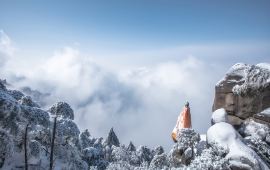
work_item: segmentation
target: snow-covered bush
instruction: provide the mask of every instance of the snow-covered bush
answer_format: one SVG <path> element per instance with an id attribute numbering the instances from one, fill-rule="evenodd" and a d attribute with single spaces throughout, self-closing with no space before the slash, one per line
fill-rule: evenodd
<path id="1" fill-rule="evenodd" d="M 124 161 L 129 162 L 129 153 L 125 147 L 123 146 L 118 147 L 114 146 L 112 146 L 111 161 L 115 162 L 120 161 Z"/>
<path id="2" fill-rule="evenodd" d="M 48 127 L 50 123 L 49 118 L 49 114 L 45 111 L 39 108 L 27 106 L 22 106 L 20 107 L 21 109 L 20 116 L 21 116 L 26 119 L 26 123 L 29 123 L 35 125 L 41 125 L 45 127 Z"/>
<path id="3" fill-rule="evenodd" d="M 113 162 L 108 165 L 106 169 L 109 170 L 124 170 L 122 169 L 129 170 L 133 170 L 136 168 L 128 163 L 130 162 L 122 161 L 118 161 L 120 162 Z"/>
<path id="4" fill-rule="evenodd" d="M 136 151 L 129 151 L 129 163 L 132 165 L 137 167 L 140 166 L 141 162 L 141 158 L 139 156 Z"/>
<path id="5" fill-rule="evenodd" d="M 116 135 L 113 129 L 114 128 L 111 128 L 107 137 L 104 143 L 104 145 L 112 146 L 113 145 L 119 147 L 120 145 L 120 143 L 117 136 Z"/>
<path id="6" fill-rule="evenodd" d="M 153 155 L 160 155 L 164 153 L 164 150 L 162 146 L 160 146 L 156 147 L 153 151 Z"/>
<path id="7" fill-rule="evenodd" d="M 17 100 L 19 100 L 25 95 L 23 93 L 17 90 L 8 90 L 8 92 L 11 96 Z"/>
<path id="8" fill-rule="evenodd" d="M 90 134 L 87 128 L 86 130 L 81 133 L 80 136 L 80 141 L 81 149 L 84 149 L 88 147 L 92 147 L 94 144 L 96 139 L 90 137 L 92 136 Z"/>
<path id="9" fill-rule="evenodd" d="M 0 79 L 0 90 L 7 91 L 5 84 L 6 84 L 6 80 L 4 80 Z"/>
<path id="10" fill-rule="evenodd" d="M 68 119 L 64 119 L 60 118 L 61 119 L 57 119 L 56 132 L 57 136 L 57 140 L 61 143 L 66 143 L 71 142 L 75 143 L 77 139 L 78 140 L 80 132 L 79 129 L 76 124 L 72 120 Z"/>
<path id="11" fill-rule="evenodd" d="M 211 147 L 208 148 L 203 150 L 201 154 L 202 155 L 196 156 L 194 160 L 192 160 L 190 165 L 189 166 L 190 169 L 210 169 L 217 170 L 221 169 L 224 170 L 229 169 L 229 161 L 225 157 L 227 154 L 228 152 L 229 151 L 215 144 L 212 144 Z"/>
<path id="12" fill-rule="evenodd" d="M 136 151 L 136 148 L 132 142 L 130 142 L 127 148 L 128 151 Z"/>
<path id="13" fill-rule="evenodd" d="M 139 146 L 137 150 L 137 154 L 140 159 L 141 163 L 145 162 L 146 164 L 147 162 L 148 166 L 153 158 L 153 154 L 151 150 L 152 149 L 150 149 L 146 146 Z"/>
<path id="14" fill-rule="evenodd" d="M 19 105 L 14 101 L 13 101 L 14 99 L 9 96 L 2 95 L 0 89 L 0 121 L 1 127 L 7 129 L 5 130 L 10 130 L 10 133 L 13 134 L 17 134 L 19 126 L 17 122 L 20 121 L 20 118 L 18 114 L 20 113 L 21 109 Z"/>
<path id="15" fill-rule="evenodd" d="M 82 157 L 84 161 L 85 160 L 89 166 L 93 168 L 96 167 L 96 169 L 105 169 L 108 164 L 109 163 L 105 160 L 104 159 L 104 153 L 101 148 L 98 148 L 91 147 L 83 149 L 82 153 Z"/>
<path id="16" fill-rule="evenodd" d="M 68 170 L 71 166 L 73 167 L 77 167 L 74 169 L 79 169 L 79 167 L 87 167 L 83 169 L 87 169 L 88 165 L 87 164 L 82 158 L 81 153 L 77 148 L 78 147 L 74 147 L 74 145 L 66 144 L 60 144 L 56 143 L 55 148 L 55 158 L 59 161 L 69 166 L 67 166 Z"/>
<path id="17" fill-rule="evenodd" d="M 167 159 L 167 155 L 164 153 L 160 154 L 155 155 L 150 164 L 149 169 L 164 169 L 168 168 L 169 164 L 168 160 Z"/>

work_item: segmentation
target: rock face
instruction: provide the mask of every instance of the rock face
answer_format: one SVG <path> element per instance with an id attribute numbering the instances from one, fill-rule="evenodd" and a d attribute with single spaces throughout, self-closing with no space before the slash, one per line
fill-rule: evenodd
<path id="1" fill-rule="evenodd" d="M 270 165 L 270 147 L 269 143 L 270 125 L 270 64 L 264 64 L 250 65 L 239 63 L 241 64 L 236 64 L 230 69 L 222 80 L 218 82 L 215 88 L 215 97 L 213 107 L 212 124 L 217 123 L 208 129 L 207 136 L 209 143 L 213 138 L 215 142 L 223 145 L 229 147 L 229 153 L 226 157 L 230 158 L 230 168 L 240 168 L 269 169 Z M 235 148 L 242 148 L 237 153 L 245 152 L 237 156 L 234 154 L 230 154 L 231 150 L 235 150 Z M 226 119 L 224 117 L 224 112 L 228 113 Z M 221 125 L 219 120 L 223 120 L 223 125 Z M 231 126 L 226 128 L 222 126 Z M 231 141 L 235 141 L 232 145 Z M 229 157 L 233 155 L 233 159 Z M 225 134 L 224 129 L 227 129 Z M 214 137 L 210 136 L 214 134 Z"/>
<path id="2" fill-rule="evenodd" d="M 190 164 L 191 160 L 195 157 L 195 153 L 194 150 L 195 146 L 200 140 L 200 135 L 193 130 L 194 129 L 190 129 L 186 128 L 188 129 L 181 129 L 178 134 L 177 137 L 177 141 L 178 141 L 174 146 L 172 150 L 170 151 L 169 155 L 169 159 L 173 167 L 179 167 L 181 164 L 186 165 Z"/>
<path id="3" fill-rule="evenodd" d="M 225 154 L 225 158 L 229 160 L 229 167 L 232 169 L 249 169 L 264 170 L 268 169 L 266 164 L 265 163 L 256 153 L 256 152 L 246 145 L 245 144 L 242 140 L 242 138 L 238 133 L 233 127 L 232 125 L 226 122 L 220 122 L 216 123 L 208 129 L 207 134 L 207 142 L 210 146 L 214 144 L 219 146 L 223 148 L 228 151 L 226 155 Z M 217 111 L 213 113 L 214 118 L 212 119 L 215 119 L 215 115 L 221 111 L 217 109 Z M 226 114 L 223 115 L 226 116 Z"/>
<path id="4" fill-rule="evenodd" d="M 238 118 L 231 117 L 232 120 L 237 118 L 244 119 L 251 117 L 256 114 L 270 107 L 270 74 L 269 65 L 267 64 L 250 65 L 246 64 L 238 63 L 233 66 L 227 73 L 223 79 L 216 84 L 215 91 L 215 97 L 213 106 L 212 110 L 214 111 L 220 108 L 224 108 L 229 115 L 237 117 Z"/>

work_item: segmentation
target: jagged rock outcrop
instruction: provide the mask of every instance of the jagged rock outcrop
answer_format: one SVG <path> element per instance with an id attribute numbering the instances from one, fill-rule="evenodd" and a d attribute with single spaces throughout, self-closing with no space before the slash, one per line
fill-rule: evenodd
<path id="1" fill-rule="evenodd" d="M 270 147 L 268 140 L 270 123 L 270 65 L 265 63 L 265 64 L 250 65 L 246 64 L 236 64 L 229 70 L 224 78 L 216 84 L 215 98 L 213 106 L 213 111 L 215 111 L 212 116 L 212 123 L 219 123 L 221 120 L 234 126 L 234 128 L 229 128 L 234 132 L 238 142 L 233 143 L 241 143 L 242 147 L 251 149 L 257 153 L 255 154 L 260 158 L 253 158 L 254 161 L 247 161 L 249 159 L 239 159 L 242 160 L 246 160 L 246 169 L 247 166 L 259 169 L 259 167 L 253 163 L 261 159 L 264 164 L 270 167 L 270 160 L 268 152 Z M 213 129 L 217 125 L 213 125 L 209 130 Z M 226 119 L 223 113 L 226 113 Z M 219 132 L 224 136 L 224 130 L 223 133 Z M 239 163 L 238 159 L 235 163 Z M 227 146 L 229 144 L 225 142 Z M 239 153 L 243 151 L 242 149 Z M 248 155 L 246 152 L 244 154 Z"/>
<path id="2" fill-rule="evenodd" d="M 226 74 L 224 78 L 216 84 L 215 91 L 215 97 L 213 107 L 212 111 L 214 111 L 220 108 L 224 108 L 230 116 L 228 118 L 231 124 L 241 124 L 242 120 L 253 116 L 269 123 L 269 116 L 254 116 L 256 114 L 270 107 L 270 74 L 269 65 L 267 64 L 250 65 L 246 64 L 238 63 L 233 66 Z"/>
<path id="3" fill-rule="evenodd" d="M 170 166 L 174 167 L 178 167 L 182 165 L 186 165 L 190 164 L 191 160 L 194 158 L 195 154 L 194 150 L 195 146 L 200 140 L 200 135 L 197 133 L 192 129 L 184 128 L 179 131 L 177 137 L 177 142 L 173 147 L 169 154 L 169 160 L 172 165 Z"/>
<path id="4" fill-rule="evenodd" d="M 214 119 L 221 119 L 216 115 L 221 115 L 225 117 L 227 116 L 227 115 L 224 109 L 218 109 L 218 110 L 214 112 L 212 118 L 216 123 L 209 128 L 207 132 L 207 143 L 210 145 L 214 144 L 219 146 L 223 148 L 229 152 L 225 155 L 225 158 L 229 160 L 229 165 L 233 170 L 234 168 L 241 169 L 251 169 L 262 170 L 267 169 L 267 167 L 264 161 L 257 155 L 255 151 L 254 151 L 243 142 L 242 138 L 239 134 L 234 128 L 231 124 L 222 121 L 218 122 Z M 223 118 L 223 120 L 228 120 L 225 118 Z M 225 112 L 222 115 L 221 112 Z"/>

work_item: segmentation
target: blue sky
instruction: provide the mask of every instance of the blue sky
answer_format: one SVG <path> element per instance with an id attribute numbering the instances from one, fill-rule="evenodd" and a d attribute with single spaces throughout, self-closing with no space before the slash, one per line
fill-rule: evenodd
<path id="1" fill-rule="evenodd" d="M 270 34 L 270 14 L 269 9 L 270 5 L 269 1 L 204 1 L 129 1 L 81 1 L 77 2 L 73 1 L 32 1 L 28 0 L 24 1 L 10 1 L 1 0 L 0 13 L 0 27 L 5 31 L 21 46 L 31 47 L 38 51 L 52 50 L 59 47 L 77 42 L 81 44 L 80 48 L 86 51 L 91 50 L 103 54 L 104 48 L 109 52 L 116 53 L 123 53 L 123 51 L 141 51 L 152 50 L 175 47 L 185 45 L 214 44 L 245 44 L 247 43 L 255 45 L 260 44 L 269 44 Z"/>
<path id="2" fill-rule="evenodd" d="M 5 78 L 18 89 L 26 86 L 42 92 L 51 94 L 45 102 L 47 107 L 57 101 L 62 100 L 67 102 L 75 109 L 75 119 L 81 130 L 87 128 L 95 136 L 105 136 L 111 127 L 114 127 L 121 141 L 126 144 L 132 139 L 136 145 L 143 144 L 151 146 L 162 145 L 168 149 L 172 144 L 170 134 L 185 101 L 190 100 L 193 128 L 201 133 L 205 133 L 210 125 L 211 110 L 214 94 L 214 86 L 225 74 L 228 69 L 237 62 L 256 64 L 262 62 L 270 62 L 270 1 L 233 0 L 221 1 L 192 1 L 139 0 L 107 1 L 99 0 L 95 1 L 85 0 L 78 1 L 68 0 L 51 1 L 33 0 L 0 0 L 0 78 Z"/>

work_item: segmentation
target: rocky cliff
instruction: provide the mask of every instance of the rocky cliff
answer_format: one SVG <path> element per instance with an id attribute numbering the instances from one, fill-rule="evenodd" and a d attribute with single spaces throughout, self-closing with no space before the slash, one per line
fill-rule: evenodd
<path id="1" fill-rule="evenodd" d="M 266 123 L 270 123 L 269 115 L 264 114 L 264 110 L 270 107 L 270 68 L 268 64 L 249 65 L 247 64 L 238 63 L 231 67 L 223 79 L 218 82 L 215 88 L 215 97 L 213 107 L 212 111 L 214 111 L 220 108 L 224 108 L 227 111 L 229 120 L 231 124 L 238 125 L 242 123 L 244 119 L 251 118 L 258 119 Z"/>
<path id="2" fill-rule="evenodd" d="M 238 167 L 249 169 L 263 169 L 264 165 L 268 170 L 270 166 L 270 145 L 269 141 L 270 137 L 270 65 L 265 63 L 263 64 L 251 65 L 239 63 L 231 67 L 222 80 L 218 82 L 215 88 L 215 97 L 213 107 L 213 111 L 215 111 L 212 116 L 212 121 L 214 125 L 208 129 L 209 137 L 214 139 L 213 141 L 229 146 L 234 145 L 228 150 L 239 150 L 239 153 L 246 151 L 241 155 L 234 154 L 234 159 L 244 160 L 246 161 L 239 161 L 243 163 L 240 165 L 238 160 L 236 167 Z M 218 130 L 220 134 L 213 134 Z M 234 144 L 230 143 L 235 140 Z M 226 141 L 230 138 L 230 142 Z M 214 135 L 214 137 L 210 135 Z M 220 138 L 220 140 L 216 139 Z"/>

